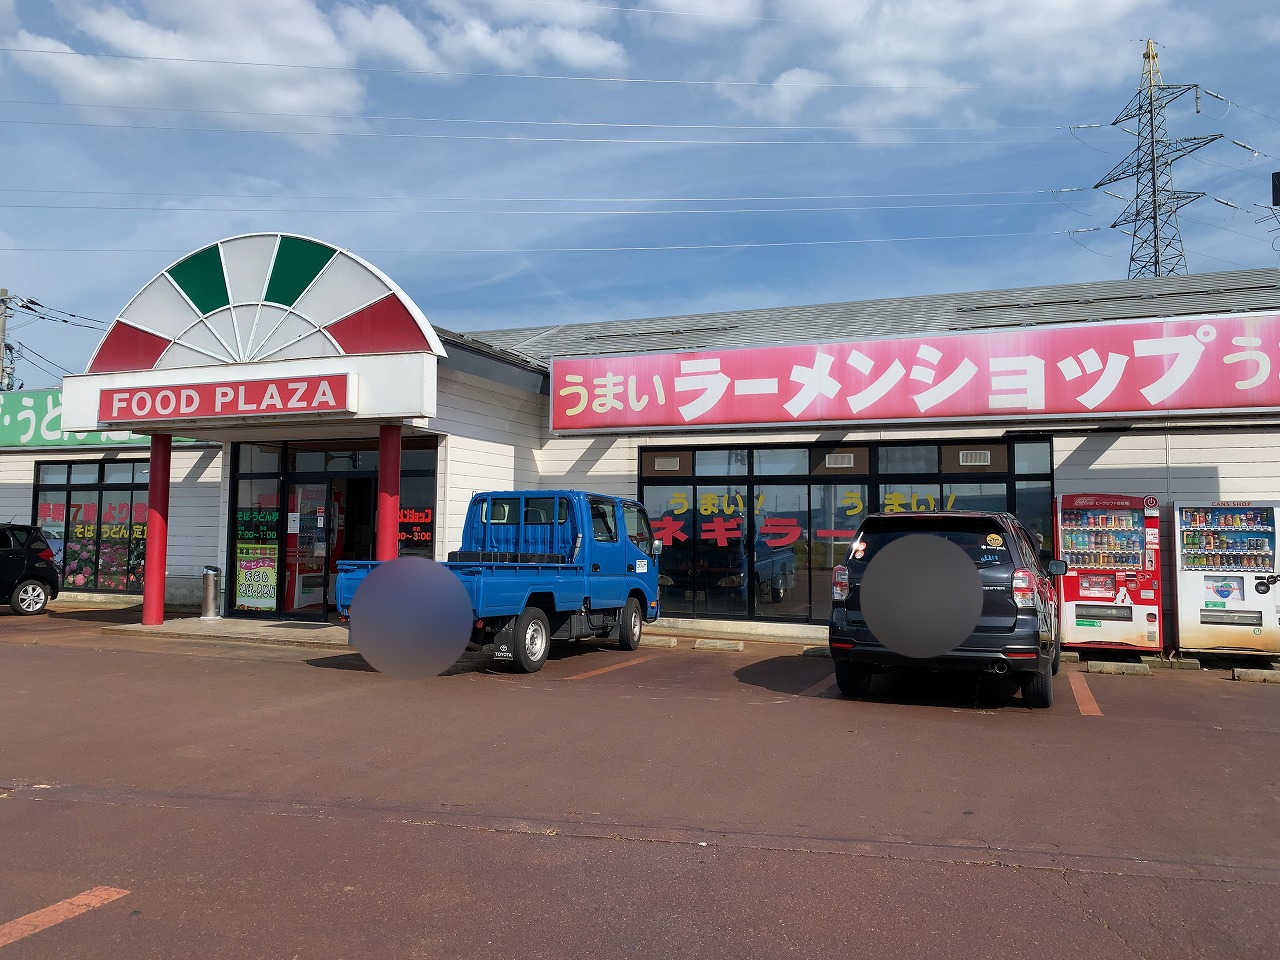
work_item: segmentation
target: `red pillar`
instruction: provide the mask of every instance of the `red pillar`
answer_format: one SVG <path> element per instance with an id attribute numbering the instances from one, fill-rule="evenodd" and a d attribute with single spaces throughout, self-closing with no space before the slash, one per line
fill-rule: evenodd
<path id="1" fill-rule="evenodd" d="M 167 539 L 171 460 L 171 435 L 157 434 L 151 437 L 148 492 L 147 535 L 145 556 L 142 624 L 147 625 L 163 624 L 167 557 Z"/>
<path id="2" fill-rule="evenodd" d="M 400 495 L 401 429 L 400 424 L 385 424 L 380 426 L 379 445 L 377 523 L 375 546 L 375 559 L 379 561 L 394 560 L 398 555 Z"/>

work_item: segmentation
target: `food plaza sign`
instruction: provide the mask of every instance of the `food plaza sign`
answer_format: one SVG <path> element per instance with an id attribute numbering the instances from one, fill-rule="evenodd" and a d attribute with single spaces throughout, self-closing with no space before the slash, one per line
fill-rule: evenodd
<path id="1" fill-rule="evenodd" d="M 200 420 L 343 412 L 354 412 L 354 375 L 331 374 L 209 383 L 111 388 L 100 390 L 98 416 L 101 423 L 130 423 L 155 421 L 159 419 Z"/>
<path id="2" fill-rule="evenodd" d="M 1183 320 L 1101 321 L 919 337 L 555 360 L 552 365 L 551 426 L 557 432 L 795 424 L 1083 418 L 1105 416 L 1147 417 L 1181 413 L 1280 409 L 1280 314 L 1197 317 Z"/>

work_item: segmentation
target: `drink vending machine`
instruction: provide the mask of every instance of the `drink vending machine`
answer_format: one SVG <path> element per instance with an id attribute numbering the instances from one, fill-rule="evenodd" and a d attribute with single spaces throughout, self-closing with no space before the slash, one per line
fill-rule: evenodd
<path id="1" fill-rule="evenodd" d="M 1068 563 L 1068 573 L 1059 580 L 1059 617 L 1063 647 L 1099 647 L 1161 652 L 1163 648 L 1161 621 L 1161 580 L 1159 514 L 1157 498 L 1102 494 L 1066 495 L 1055 500 L 1055 554 Z"/>
<path id="2" fill-rule="evenodd" d="M 1174 573 L 1177 595 L 1178 646 L 1184 652 L 1280 653 L 1280 617 L 1277 610 L 1276 519 L 1280 501 L 1217 501 L 1202 503 L 1174 502 L 1177 555 Z"/>

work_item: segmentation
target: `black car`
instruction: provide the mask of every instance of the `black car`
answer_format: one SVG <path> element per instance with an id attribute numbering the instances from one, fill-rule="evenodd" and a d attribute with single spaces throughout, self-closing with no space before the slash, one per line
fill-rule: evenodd
<path id="1" fill-rule="evenodd" d="M 833 570 L 833 609 L 829 627 L 829 643 L 839 690 L 849 697 L 868 693 L 876 669 L 908 665 L 939 669 L 978 671 L 1014 675 L 1019 681 L 1024 702 L 1030 707 L 1049 707 L 1053 699 L 1052 676 L 1058 672 L 1061 649 L 1053 578 L 1066 572 L 1065 562 L 1043 556 L 1033 537 L 1012 515 L 1005 513 L 942 511 L 930 513 L 880 513 L 866 517 L 845 560 Z M 890 650 L 873 635 L 863 615 L 860 589 L 872 559 L 890 543 L 913 534 L 937 536 L 959 546 L 974 562 L 982 588 L 981 608 L 971 634 L 947 654 L 919 659 Z M 929 603 L 929 584 L 920 584 L 918 596 Z"/>
<path id="2" fill-rule="evenodd" d="M 14 612 L 20 615 L 34 615 L 43 611 L 49 601 L 58 595 L 60 577 L 54 554 L 40 527 L 0 522 L 0 603 L 6 598 Z"/>

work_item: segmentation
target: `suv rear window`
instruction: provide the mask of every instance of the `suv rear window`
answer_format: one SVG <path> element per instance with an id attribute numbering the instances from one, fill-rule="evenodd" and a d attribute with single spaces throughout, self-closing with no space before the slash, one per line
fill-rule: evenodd
<path id="1" fill-rule="evenodd" d="M 899 520 L 888 518 L 871 518 L 864 524 L 852 546 L 850 557 L 853 561 L 868 562 L 889 543 L 909 535 L 934 535 L 950 541 L 965 550 L 977 566 L 984 567 L 1014 563 L 1006 532 L 995 520 L 988 518 L 927 517 L 918 520 L 914 518 Z"/>

